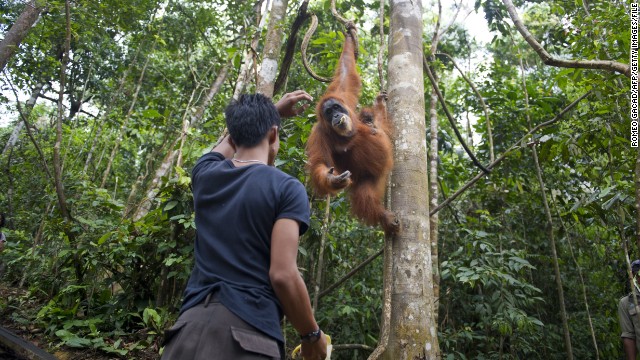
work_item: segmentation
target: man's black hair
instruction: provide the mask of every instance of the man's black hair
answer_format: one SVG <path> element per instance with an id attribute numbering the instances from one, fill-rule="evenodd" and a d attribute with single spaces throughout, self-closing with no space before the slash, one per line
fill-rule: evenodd
<path id="1" fill-rule="evenodd" d="M 267 134 L 273 125 L 280 126 L 280 116 L 273 102 L 267 97 L 259 93 L 257 94 L 242 94 L 238 100 L 234 100 L 229 104 L 225 110 L 225 115 L 227 127 L 232 138 L 236 146 L 252 147 L 258 144 Z"/>

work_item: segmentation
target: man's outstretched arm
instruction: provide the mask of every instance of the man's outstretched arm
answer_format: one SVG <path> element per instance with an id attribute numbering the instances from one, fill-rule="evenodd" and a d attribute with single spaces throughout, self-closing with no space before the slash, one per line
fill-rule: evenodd
<path id="1" fill-rule="evenodd" d="M 271 249 L 271 266 L 269 274 L 272 285 L 287 318 L 300 335 L 305 335 L 315 331 L 319 328 L 313 314 L 307 289 L 297 267 L 297 261 L 299 230 L 299 225 L 297 221 L 290 219 L 278 219 L 275 224 L 272 232 Z M 325 359 L 327 349 L 326 336 L 322 333 L 316 342 L 302 344 L 302 354 L 304 358 L 315 359 Z"/>

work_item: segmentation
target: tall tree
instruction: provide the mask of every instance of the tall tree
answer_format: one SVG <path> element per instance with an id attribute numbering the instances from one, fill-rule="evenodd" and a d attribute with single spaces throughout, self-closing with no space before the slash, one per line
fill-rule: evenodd
<path id="1" fill-rule="evenodd" d="M 391 311 L 389 325 L 389 341 L 381 358 L 402 360 L 415 359 L 436 359 L 439 352 L 436 323 L 433 311 L 433 285 L 428 215 L 429 211 L 428 191 L 424 88 L 422 67 L 423 63 L 422 42 L 422 3 L 397 0 L 390 0 L 390 32 L 388 70 L 389 114 L 395 130 L 395 163 L 391 179 L 391 207 L 401 223 L 401 229 L 398 235 L 385 241 L 393 241 L 393 275 L 385 278 L 391 278 Z"/>

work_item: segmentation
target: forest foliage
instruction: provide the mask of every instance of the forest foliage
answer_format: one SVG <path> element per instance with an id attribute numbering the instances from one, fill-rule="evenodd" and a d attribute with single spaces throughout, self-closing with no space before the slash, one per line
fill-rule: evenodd
<path id="1" fill-rule="evenodd" d="M 234 94 L 245 53 L 256 33 L 261 39 L 254 53 L 260 65 L 268 15 L 257 22 L 255 2 L 232 0 L 133 0 L 69 1 L 69 31 L 64 0 L 42 0 L 46 7 L 0 75 L 2 115 L 0 169 L 0 211 L 7 214 L 4 284 L 28 290 L 24 297 L 0 299 L 0 315 L 41 327 L 53 346 L 93 348 L 128 359 L 143 349 L 159 351 L 162 331 L 176 319 L 182 292 L 191 269 L 195 226 L 189 175 L 194 162 L 216 142 L 224 127 L 223 109 Z M 574 358 L 582 359 L 619 358 L 622 352 L 617 315 L 617 300 L 628 292 L 627 257 L 640 258 L 635 201 L 640 180 L 635 169 L 639 153 L 630 146 L 630 78 L 611 71 L 547 66 L 513 26 L 503 2 L 496 0 L 443 2 L 444 13 L 438 18 L 438 1 L 424 1 L 424 45 L 429 50 L 436 20 L 447 26 L 436 51 L 450 55 L 429 59 L 449 108 L 465 140 L 483 164 L 491 163 L 486 114 L 475 93 L 453 65 L 452 58 L 475 86 L 489 109 L 493 148 L 497 158 L 509 150 L 507 157 L 481 180 L 439 211 L 438 268 L 441 276 L 437 330 L 443 359 L 566 359 L 550 231 L 554 238 Z M 607 60 L 627 63 L 630 55 L 629 2 L 616 0 L 524 1 L 514 2 L 529 31 L 549 53 L 564 59 Z M 313 208 L 311 229 L 300 241 L 299 267 L 312 294 L 318 267 L 323 271 L 319 287 L 324 290 L 383 247 L 384 237 L 380 229 L 363 226 L 350 216 L 348 203 L 342 195 L 332 199 L 329 223 L 324 223 L 325 198 L 315 198 L 309 188 Z M 359 344 L 334 351 L 337 359 L 365 359 L 378 342 L 382 304 L 382 257 L 378 257 L 337 288 L 321 296 L 315 316 L 336 345 Z M 359 69 L 363 79 L 362 104 L 371 103 L 381 89 L 378 74 L 378 2 L 370 0 L 338 1 L 338 11 L 357 22 L 360 45 Z M 438 106 L 439 131 L 427 136 L 438 138 L 438 181 L 441 203 L 480 172 L 462 149 L 442 108 Z M 311 1 L 309 8 L 320 20 L 307 52 L 311 67 L 322 76 L 331 76 L 344 38 L 341 24 L 332 17 L 328 1 Z M 304 147 L 315 117 L 311 108 L 302 116 L 284 121 L 277 167 L 306 183 Z M 297 50 L 282 93 L 302 88 L 318 99 L 326 85 L 309 77 Z M 6 33 L 30 1 L 0 0 L 0 33 Z M 468 14 L 478 12 L 494 35 L 488 43 L 479 42 L 465 24 Z M 589 95 L 554 123 L 521 140 L 534 126 L 553 119 L 572 102 L 585 94 Z M 535 147 L 552 222 L 547 220 L 533 154 Z M 70 37 L 62 103 L 58 101 L 67 33 Z M 228 73 L 210 102 L 205 97 L 226 65 Z M 295 17 L 300 2 L 289 1 L 284 37 Z M 63 214 L 53 168 L 58 167 L 68 218 Z M 285 324 L 288 347 L 295 345 L 296 332 Z M 327 234 L 323 263 L 318 262 L 320 238 Z M 246 92 L 255 90 L 255 69 L 251 70 Z M 33 301 L 43 304 L 35 311 L 25 311 L 23 304 Z M 30 96 L 38 96 L 33 109 L 26 103 Z M 54 154 L 59 136 L 59 162 Z M 425 75 L 425 90 L 432 86 Z"/>

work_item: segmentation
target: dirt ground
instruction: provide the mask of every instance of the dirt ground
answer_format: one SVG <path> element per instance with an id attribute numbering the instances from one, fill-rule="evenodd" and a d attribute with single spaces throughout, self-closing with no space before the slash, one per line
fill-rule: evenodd
<path id="1" fill-rule="evenodd" d="M 52 354 L 61 360 L 109 360 L 113 359 L 150 360 L 159 358 L 157 351 L 154 349 L 142 350 L 137 350 L 123 357 L 118 357 L 112 354 L 107 354 L 91 348 L 80 348 L 58 347 L 51 343 L 52 339 L 48 339 L 42 328 L 37 328 L 34 324 L 24 323 L 24 321 L 16 322 L 14 314 L 19 313 L 19 317 L 28 319 L 30 314 L 36 315 L 43 304 L 37 302 L 26 298 L 27 290 L 10 287 L 6 283 L 0 282 L 0 325 L 27 341 L 31 342 L 36 346 Z"/>

